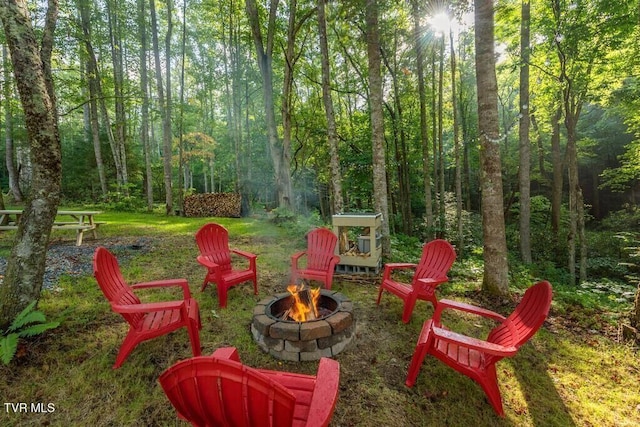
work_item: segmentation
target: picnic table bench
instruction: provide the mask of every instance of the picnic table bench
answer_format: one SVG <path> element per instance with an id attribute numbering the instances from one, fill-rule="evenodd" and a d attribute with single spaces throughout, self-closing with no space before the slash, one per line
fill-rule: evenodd
<path id="1" fill-rule="evenodd" d="M 94 217 L 102 212 L 100 211 L 87 211 L 65 210 L 58 210 L 56 216 L 52 229 L 65 230 L 76 230 L 76 247 L 82 244 L 84 233 L 88 231 L 92 231 L 93 237 L 97 239 L 97 227 L 105 222 L 99 222 L 95 221 Z M 24 210 L 10 209 L 5 210 L 0 210 L 0 231 L 7 230 L 13 230 L 17 229 Z"/>

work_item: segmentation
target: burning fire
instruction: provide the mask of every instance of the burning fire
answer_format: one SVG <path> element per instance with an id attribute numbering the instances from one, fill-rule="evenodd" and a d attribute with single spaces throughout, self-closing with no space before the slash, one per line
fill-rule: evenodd
<path id="1" fill-rule="evenodd" d="M 320 288 L 311 289 L 303 283 L 298 285 L 293 284 L 288 286 L 287 290 L 292 296 L 292 305 L 285 313 L 284 317 L 295 321 L 302 322 L 313 320 L 318 317 L 318 302 L 320 295 Z"/>

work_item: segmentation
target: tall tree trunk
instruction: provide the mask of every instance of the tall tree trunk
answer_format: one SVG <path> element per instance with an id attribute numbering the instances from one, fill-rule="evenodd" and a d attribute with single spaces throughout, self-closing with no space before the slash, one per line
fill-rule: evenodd
<path id="1" fill-rule="evenodd" d="M 497 82 L 495 69 L 493 0 L 475 0 L 476 75 L 479 122 L 481 175 L 484 263 L 483 290 L 495 295 L 507 295 L 509 291 L 506 235 L 504 218 L 500 150 L 499 121 L 497 101 Z"/>
<path id="2" fill-rule="evenodd" d="M 13 98 L 12 81 L 9 65 L 10 59 L 9 59 L 6 45 L 3 45 L 3 75 L 4 79 L 3 88 L 3 92 L 5 104 L 5 161 L 9 183 L 9 189 L 12 195 L 13 200 L 18 203 L 22 202 L 23 198 L 22 191 L 19 184 L 19 180 L 18 171 L 16 167 L 13 134 L 13 118 L 11 104 Z"/>
<path id="3" fill-rule="evenodd" d="M 426 93 L 424 81 L 425 77 L 424 68 L 424 55 L 423 44 L 420 42 L 422 34 L 420 23 L 421 16 L 418 0 L 412 0 L 412 12 L 414 24 L 413 32 L 416 55 L 416 65 L 418 81 L 418 90 L 420 106 L 420 144 L 422 148 L 425 202 L 425 217 L 427 230 L 433 230 L 434 225 L 432 199 L 431 175 L 429 155 L 428 125 L 427 121 L 426 104 Z"/>
<path id="4" fill-rule="evenodd" d="M 529 85 L 530 15 L 530 5 L 529 0 L 522 0 L 521 13 L 521 53 L 520 76 L 520 88 L 519 92 L 520 100 L 519 147 L 519 187 L 520 197 L 519 230 L 521 259 L 525 263 L 532 263 L 530 232 L 531 205 L 530 196 L 530 164 L 531 160 L 529 130 L 530 119 L 529 112 Z"/>
<path id="5" fill-rule="evenodd" d="M 436 48 L 435 43 L 433 43 L 431 53 L 431 95 L 430 99 L 431 107 L 431 125 L 433 161 L 433 185 L 435 193 L 435 199 L 436 205 L 435 209 L 434 228 L 431 233 L 432 233 L 433 237 L 437 237 L 439 232 L 438 230 L 440 219 L 441 221 L 439 198 L 438 194 L 440 190 L 439 181 L 440 181 L 439 168 L 441 167 L 438 155 L 438 144 L 437 95 L 438 92 L 437 87 L 437 77 Z"/>
<path id="6" fill-rule="evenodd" d="M 120 9 L 116 1 L 111 0 L 106 2 L 108 11 L 109 30 L 112 64 L 113 65 L 115 118 L 115 155 L 118 159 L 116 163 L 120 166 L 117 171 L 118 175 L 119 186 L 121 190 L 125 195 L 129 195 L 128 182 L 128 176 L 126 160 L 126 113 L 125 115 L 123 80 L 124 79 L 121 26 L 119 17 Z"/>
<path id="7" fill-rule="evenodd" d="M 278 136 L 275 109 L 273 85 L 273 70 L 272 59 L 276 25 L 277 7 L 280 0 L 269 0 L 269 18 L 266 45 L 264 44 L 257 4 L 256 0 L 246 0 L 245 4 L 256 50 L 259 67 L 263 81 L 263 94 L 265 106 L 265 114 L 270 153 L 274 169 L 279 207 L 292 207 L 292 190 L 290 170 L 290 154 L 288 146 L 283 143 Z"/>
<path id="8" fill-rule="evenodd" d="M 439 60 L 438 93 L 438 139 L 437 137 L 438 145 L 437 155 L 438 157 L 438 181 L 439 205 L 438 209 L 439 219 L 439 228 L 438 232 L 440 238 L 445 238 L 447 226 L 446 221 L 445 187 L 444 172 L 445 167 L 444 162 L 443 133 L 443 117 L 444 67 L 444 54 L 445 42 L 443 34 L 440 45 Z"/>
<path id="9" fill-rule="evenodd" d="M 373 166 L 374 207 L 376 211 L 382 213 L 383 218 L 382 227 L 382 256 L 387 259 L 390 253 L 389 209 L 387 195 L 386 170 L 386 164 L 384 144 L 384 125 L 380 46 L 378 22 L 378 7 L 377 0 L 366 0 L 366 33 L 369 76 L 369 97 L 372 133 Z"/>
<path id="10" fill-rule="evenodd" d="M 456 59 L 453 32 L 451 27 L 449 32 L 450 44 L 451 78 L 454 137 L 455 171 L 456 207 L 456 240 L 459 254 L 463 252 L 464 248 L 462 212 L 462 206 L 463 202 L 462 197 L 462 167 L 461 160 L 460 133 L 460 121 L 459 106 L 457 98 L 456 81 Z"/>
<path id="11" fill-rule="evenodd" d="M 178 186 L 179 190 L 178 195 L 178 208 L 182 214 L 184 211 L 184 192 L 182 178 L 182 173 L 184 157 L 184 107 L 185 85 L 185 68 L 186 46 L 186 0 L 183 0 L 182 17 L 181 57 L 180 80 L 180 114 L 179 121 L 178 160 L 178 175 L 179 179 Z M 204 178 L 205 186 L 206 188 L 206 169 L 204 169 Z M 205 188 L 205 193 L 207 192 Z"/>
<path id="12" fill-rule="evenodd" d="M 327 140 L 329 148 L 330 160 L 330 170 L 333 200 L 332 209 L 332 214 L 342 213 L 344 209 L 344 203 L 342 193 L 342 177 L 338 152 L 338 137 L 332 98 L 331 89 L 331 79 L 326 25 L 325 4 L 326 0 L 318 0 L 317 5 L 317 13 L 319 40 L 321 55 L 322 83 L 323 102 L 327 124 Z"/>
<path id="13" fill-rule="evenodd" d="M 27 198 L 22 217 L 14 239 L 4 279 L 0 285 L 0 329 L 4 329 L 31 301 L 39 299 L 42 287 L 45 269 L 46 253 L 50 234 L 60 198 L 61 174 L 61 149 L 56 110 L 56 104 L 51 73 L 51 55 L 58 10 L 57 0 L 49 0 L 41 43 L 39 47 L 31 22 L 30 14 L 26 0 L 1 0 L 0 5 L 0 16 L 3 23 L 5 36 L 10 50 L 16 82 L 24 113 L 33 169 L 31 190 Z"/>
<path id="14" fill-rule="evenodd" d="M 165 115 L 163 119 L 163 168 L 166 193 L 166 211 L 168 215 L 173 215 L 173 210 L 172 161 L 172 142 L 173 138 L 172 129 L 172 85 L 171 72 L 172 68 L 171 61 L 171 46 L 173 27 L 173 23 L 172 19 L 173 13 L 173 0 L 166 0 L 167 18 L 167 31 L 165 37 L 165 59 L 166 65 L 165 84 L 166 88 L 165 103 Z"/>
<path id="15" fill-rule="evenodd" d="M 551 203 L 551 215 L 552 235 L 557 239 L 560 229 L 563 188 L 564 166 L 564 159 L 562 153 L 560 141 L 560 120 L 562 116 L 562 106 L 558 104 L 554 113 L 551 124 L 552 128 L 551 143 L 552 156 L 553 160 L 553 173 Z"/>
<path id="16" fill-rule="evenodd" d="M 84 41 L 84 45 L 86 52 L 86 64 L 89 94 L 89 117 L 91 133 L 98 176 L 100 183 L 102 199 L 106 199 L 108 192 L 107 181 L 102 154 L 99 126 L 99 117 L 98 98 L 103 106 L 104 100 L 96 57 L 91 40 L 91 14 L 89 1 L 83 0 L 78 0 L 77 4 L 80 14 L 80 18 Z M 108 132 L 111 144 L 113 135 L 111 133 L 108 118 L 106 114 L 106 109 L 103 109 L 104 115 L 104 123 L 105 127 L 109 126 Z M 117 166 L 117 158 L 113 161 Z"/>
<path id="17" fill-rule="evenodd" d="M 153 183 L 152 156 L 149 135 L 149 89 L 147 61 L 148 42 L 147 27 L 146 0 L 137 0 L 138 6 L 138 23 L 139 29 L 140 51 L 139 55 L 140 63 L 140 87 L 142 95 L 141 114 L 141 127 L 140 132 L 141 140 L 144 152 L 145 174 L 145 189 L 147 205 L 147 211 L 152 212 L 154 199 L 153 194 Z"/>
<path id="18" fill-rule="evenodd" d="M 548 182 L 547 172 L 545 166 L 545 153 L 542 135 L 537 121 L 536 115 L 534 111 L 530 111 L 530 118 L 531 126 L 534 132 L 536 138 L 537 148 L 538 170 L 539 170 L 540 178 L 543 184 Z"/>
<path id="19" fill-rule="evenodd" d="M 162 118 L 163 128 L 163 143 L 162 147 L 165 196 L 165 209 L 167 216 L 173 213 L 172 177 L 171 160 L 172 155 L 171 146 L 171 123 L 170 110 L 168 106 L 169 95 L 165 100 L 164 91 L 164 87 L 160 57 L 155 0 L 149 0 L 151 16 L 152 38 L 155 61 L 156 77 L 156 81 L 158 96 L 158 107 Z M 170 66 L 170 58 L 167 58 L 167 73 L 169 72 Z M 169 86 L 166 91 L 169 92 Z"/>

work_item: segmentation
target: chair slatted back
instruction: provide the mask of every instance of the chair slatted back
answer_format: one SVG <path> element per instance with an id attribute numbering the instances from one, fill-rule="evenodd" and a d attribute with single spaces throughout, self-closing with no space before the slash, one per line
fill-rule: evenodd
<path id="1" fill-rule="evenodd" d="M 121 305 L 129 305 L 140 304 L 139 298 L 133 293 L 131 289 L 125 281 L 121 273 L 118 262 L 115 256 L 104 247 L 98 247 L 95 252 L 93 262 L 94 276 L 107 300 L 112 304 Z M 136 314 L 122 314 L 125 319 L 135 328 L 143 318 L 143 314 L 138 313 Z"/>
<path id="2" fill-rule="evenodd" d="M 159 381 L 167 396 L 179 414 L 194 425 L 203 426 L 256 427 L 269 426 L 291 426 L 293 422 L 295 398 L 286 388 L 251 368 L 247 367 L 236 361 L 203 356 L 189 359 L 179 362 L 168 369 L 160 376 Z"/>
<path id="3" fill-rule="evenodd" d="M 227 271 L 232 269 L 231 261 L 228 232 L 226 228 L 218 224 L 212 223 L 207 223 L 196 232 L 196 242 L 202 255 L 206 256 L 215 263 L 221 266 L 221 271 Z"/>
<path id="4" fill-rule="evenodd" d="M 337 239 L 336 235 L 331 231 L 325 228 L 317 228 L 307 233 L 307 268 L 317 270 L 325 270 L 329 267 L 330 262 L 334 255 Z"/>
<path id="5" fill-rule="evenodd" d="M 488 336 L 487 341 L 502 345 L 519 347 L 531 338 L 543 324 L 548 314 L 550 308 L 552 297 L 552 289 L 549 281 L 541 281 L 527 289 L 522 299 L 512 313 L 508 316 L 506 320 L 491 331 Z"/>
<path id="6" fill-rule="evenodd" d="M 413 279 L 414 285 L 420 278 L 439 278 L 446 275 L 456 258 L 456 254 L 454 248 L 447 240 L 437 239 L 431 241 L 424 245 L 422 255 L 415 272 Z"/>

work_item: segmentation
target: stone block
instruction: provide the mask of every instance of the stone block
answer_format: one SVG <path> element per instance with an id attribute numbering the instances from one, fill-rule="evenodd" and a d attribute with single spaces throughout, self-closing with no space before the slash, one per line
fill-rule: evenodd
<path id="1" fill-rule="evenodd" d="M 305 341 L 294 341 L 284 340 L 284 350 L 292 352 L 313 352 L 318 349 L 317 340 Z"/>
<path id="2" fill-rule="evenodd" d="M 324 337 L 330 336 L 332 332 L 331 325 L 325 320 L 315 320 L 317 321 L 305 322 L 301 323 L 300 330 L 300 340 L 305 341 L 315 340 Z"/>
<path id="3" fill-rule="evenodd" d="M 300 353 L 295 352 L 270 350 L 269 354 L 278 359 L 288 361 L 293 361 L 297 362 L 300 361 Z"/>
<path id="4" fill-rule="evenodd" d="M 313 361 L 318 360 L 322 357 L 330 357 L 332 356 L 330 347 L 327 349 L 319 349 L 313 352 L 306 352 L 300 353 L 300 361 Z"/>
<path id="5" fill-rule="evenodd" d="M 338 333 L 350 327 L 353 322 L 353 317 L 352 313 L 348 312 L 340 311 L 329 317 L 326 320 L 331 326 L 333 333 Z"/>
<path id="6" fill-rule="evenodd" d="M 261 335 L 268 336 L 271 334 L 269 333 L 271 326 L 277 322 L 264 314 L 259 315 L 254 315 L 252 321 L 252 325 Z"/>
<path id="7" fill-rule="evenodd" d="M 296 322 L 274 322 L 269 329 L 269 333 L 268 335 L 272 338 L 297 341 L 300 340 L 300 324 Z"/>

